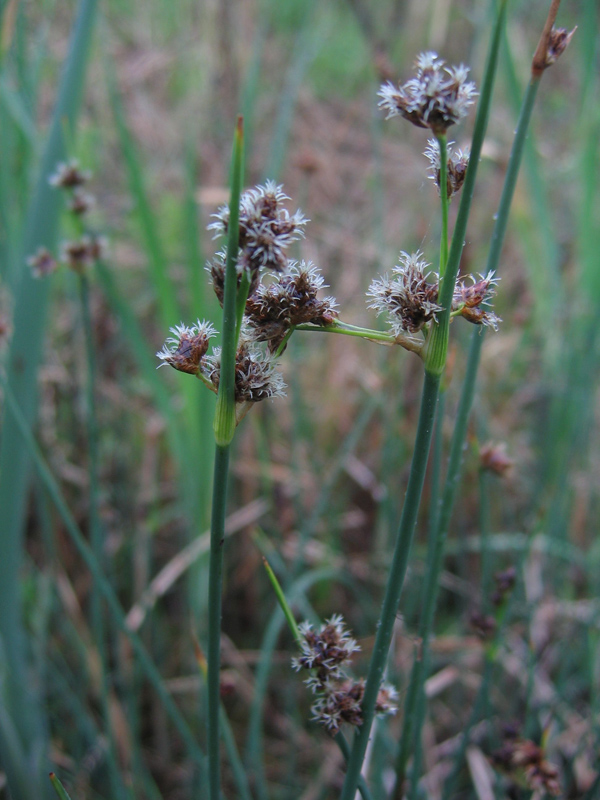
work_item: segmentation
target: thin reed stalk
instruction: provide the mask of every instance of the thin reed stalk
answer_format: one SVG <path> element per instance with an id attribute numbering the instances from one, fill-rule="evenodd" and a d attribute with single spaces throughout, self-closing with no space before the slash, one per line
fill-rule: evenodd
<path id="1" fill-rule="evenodd" d="M 209 575 L 209 616 L 207 685 L 208 693 L 208 720 L 209 795 L 212 800 L 220 800 L 220 655 L 223 549 L 225 537 L 225 518 L 230 445 L 235 432 L 236 422 L 235 397 L 235 361 L 238 335 L 237 310 L 240 299 L 237 292 L 237 263 L 239 243 L 239 211 L 243 172 L 243 121 L 239 116 L 234 141 L 232 158 L 230 208 L 224 293 L 221 368 L 214 425 L 216 443 L 211 524 Z"/>
<path id="2" fill-rule="evenodd" d="M 137 656 L 139 665 L 149 683 L 153 686 L 193 760 L 202 775 L 206 766 L 206 759 L 186 721 L 166 688 L 158 671 L 139 636 L 128 627 L 125 614 L 114 591 L 102 571 L 91 549 L 77 525 L 59 488 L 41 452 L 9 386 L 4 383 L 6 401 L 14 417 L 17 429 L 38 473 L 40 479 L 63 522 L 66 530 L 97 585 L 117 626 L 127 638 Z"/>
<path id="3" fill-rule="evenodd" d="M 423 487 L 434 423 L 441 375 L 425 372 L 420 414 L 410 475 L 383 604 L 369 668 L 362 707 L 363 722 L 354 738 L 341 800 L 353 800 L 357 787 L 375 713 L 375 705 L 384 672 L 407 565 Z"/>
<path id="4" fill-rule="evenodd" d="M 99 513 L 99 439 L 96 397 L 96 362 L 90 301 L 90 288 L 89 279 L 85 271 L 78 274 L 78 284 L 84 333 L 87 368 L 85 393 L 86 397 L 86 422 L 88 446 L 89 515 L 89 528 L 91 548 L 100 569 L 104 573 L 104 541 Z M 104 725 L 104 731 L 108 739 L 110 750 L 109 769 L 112 791 L 116 798 L 120 796 L 120 785 L 116 769 L 116 747 L 110 712 L 108 677 L 108 666 L 105 631 L 101 592 L 95 580 L 91 589 L 91 602 L 90 606 L 91 624 L 100 664 L 100 703 Z"/>
<path id="5" fill-rule="evenodd" d="M 356 733 L 341 798 L 345 800 L 353 799 L 370 735 L 377 696 L 386 662 L 418 512 L 431 440 L 441 376 L 446 363 L 451 305 L 463 247 L 478 165 L 488 120 L 506 2 L 502 0 L 495 21 L 475 125 L 471 153 L 458 214 L 449 253 L 445 260 L 447 231 L 443 227 L 440 254 L 440 268 L 445 261 L 446 265 L 441 278 L 439 303 L 442 308 L 427 340 L 424 353 L 425 373 L 421 409 L 407 492 L 402 513 L 366 685 L 363 703 L 363 723 Z M 447 159 L 442 155 L 440 159 L 440 173 L 439 182 L 441 193 L 442 219 L 445 213 L 447 177 Z M 441 155 L 446 148 L 446 137 L 438 135 Z"/>
<path id="6" fill-rule="evenodd" d="M 427 655 L 439 589 L 439 578 L 442 567 L 446 540 L 460 478 L 467 427 L 473 401 L 482 345 L 484 340 L 485 329 L 473 331 L 465 375 L 452 438 L 449 461 L 435 538 L 428 559 L 428 567 L 422 595 L 423 610 L 419 627 L 419 636 L 422 642 L 422 658 L 414 661 L 405 708 L 414 708 L 418 696 L 422 693 Z M 497 272 L 511 205 L 534 103 L 542 72 L 533 72 L 521 109 L 490 245 L 485 273 Z M 413 730 L 412 717 L 407 715 L 397 762 L 396 798 L 400 796 L 404 781 L 406 766 L 412 741 L 418 739 L 423 719 L 422 715 Z M 406 735 L 407 727 L 411 733 Z"/>
<path id="7" fill-rule="evenodd" d="M 60 208 L 48 179 L 51 169 L 65 156 L 65 130 L 73 130 L 77 118 L 96 15 L 97 0 L 81 0 L 60 85 L 49 134 L 44 148 L 37 179 L 27 217 L 24 239 L 18 253 L 19 270 L 13 269 L 13 274 L 18 277 L 13 316 L 15 325 L 7 360 L 6 380 L 15 396 L 28 426 L 32 425 L 36 412 L 37 371 L 41 359 L 48 298 L 48 282 L 35 280 L 24 266 L 25 258 L 42 246 L 51 248 L 56 240 Z M 0 539 L 0 602 L 3 612 L 0 616 L 0 633 L 7 661 L 2 701 L 18 729 L 28 755 L 34 752 L 44 754 L 26 767 L 31 780 L 44 780 L 37 790 L 39 798 L 49 793 L 48 782 L 40 777 L 45 773 L 45 724 L 31 681 L 27 679 L 26 659 L 21 616 L 21 587 L 19 582 L 24 548 L 23 535 L 30 462 L 29 452 L 24 448 L 9 405 L 5 404 L 2 414 L 2 436 L 0 442 L 0 507 L 2 511 L 2 535 Z M 21 800 L 21 794 L 15 790 L 15 800 Z M 7 773 L 12 768 L 6 763 Z"/>

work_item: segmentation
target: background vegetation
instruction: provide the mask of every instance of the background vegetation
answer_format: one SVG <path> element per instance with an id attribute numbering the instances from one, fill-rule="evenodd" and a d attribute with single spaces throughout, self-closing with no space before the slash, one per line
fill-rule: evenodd
<path id="1" fill-rule="evenodd" d="M 4 1 L 0 48 L 0 335 L 3 375 L 7 375 L 67 506 L 59 507 L 3 395 L 0 449 L 1 758 L 15 800 L 44 796 L 49 762 L 74 797 L 202 797 L 205 700 L 194 644 L 205 639 L 209 504 L 213 446 L 211 395 L 184 375 L 154 367 L 169 326 L 216 315 L 217 305 L 202 268 L 214 249 L 204 226 L 226 196 L 234 116 L 242 109 L 247 129 L 247 184 L 275 178 L 312 221 L 297 254 L 320 265 L 348 321 L 373 326 L 363 298 L 372 277 L 393 267 L 398 251 L 421 249 L 435 262 L 437 232 L 435 191 L 426 176 L 422 132 L 381 120 L 375 95 L 382 78 L 405 78 L 418 51 L 434 49 L 451 63 L 467 62 L 480 82 L 494 4 L 477 0 L 378 3 L 250 0 L 85 3 L 76 33 L 74 3 Z M 600 797 L 599 764 L 598 427 L 600 201 L 598 195 L 598 8 L 592 0 L 564 4 L 557 22 L 579 28 L 569 49 L 542 82 L 503 255 L 496 310 L 503 319 L 499 333 L 487 335 L 457 508 L 451 524 L 430 668 L 420 790 L 423 797 L 529 797 L 532 793 L 489 769 L 487 757 L 502 744 L 503 724 L 517 724 L 523 736 L 545 744 L 566 798 Z M 336 798 L 343 775 L 339 751 L 324 731 L 308 721 L 310 696 L 289 663 L 294 650 L 260 560 L 265 553 L 284 584 L 300 545 L 307 544 L 298 590 L 300 618 L 306 615 L 306 596 L 322 619 L 341 611 L 368 655 L 412 449 L 420 393 L 421 369 L 412 355 L 344 337 L 296 335 L 284 358 L 289 397 L 253 409 L 235 440 L 224 601 L 223 706 L 228 718 L 225 796 L 244 793 L 232 752 L 246 764 L 251 798 Z M 94 227 L 110 238 L 110 257 L 90 276 L 99 441 L 97 560 L 139 640 L 123 635 L 114 603 L 94 621 L 94 582 L 74 538 L 78 527 L 91 536 L 89 448 L 86 424 L 87 359 L 76 275 L 62 271 L 43 283 L 30 278 L 24 260 L 37 248 L 71 236 L 46 177 L 66 154 L 93 171 Z M 548 4 L 513 0 L 463 262 L 463 273 L 483 270 L 520 101 Z M 427 489 L 388 675 L 403 694 L 415 654 L 432 479 Z M 515 566 L 517 579 L 493 654 L 471 625 L 473 612 L 488 612 L 494 572 Z M 378 727 L 370 757 L 376 797 L 386 796 L 402 714 Z M 438 446 L 446 449 L 464 371 L 467 335 L 457 327 Z M 488 442 L 504 443 L 514 466 L 502 479 L 480 469 L 479 450 Z M 75 45 L 56 108 L 58 88 L 70 38 Z M 465 125 L 456 134 L 460 147 L 470 140 Z"/>

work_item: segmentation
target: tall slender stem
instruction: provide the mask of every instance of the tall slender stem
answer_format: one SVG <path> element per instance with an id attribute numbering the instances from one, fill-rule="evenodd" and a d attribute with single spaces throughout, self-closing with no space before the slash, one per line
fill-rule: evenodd
<path id="1" fill-rule="evenodd" d="M 420 414 L 409 480 L 384 599 L 368 674 L 362 707 L 363 722 L 355 736 L 340 800 L 353 800 L 357 787 L 375 713 L 375 706 L 387 658 L 406 570 L 422 492 L 434 424 L 441 375 L 425 372 Z"/>
<path id="2" fill-rule="evenodd" d="M 96 394 L 96 363 L 92 321 L 90 305 L 89 278 L 83 271 L 78 277 L 87 364 L 86 385 L 86 421 L 88 446 L 89 504 L 89 524 L 91 548 L 100 569 L 104 570 L 103 538 L 99 513 L 99 457 Z M 104 622 L 101 593 L 97 581 L 92 582 L 91 611 L 91 621 L 100 664 L 100 700 L 105 731 L 110 745 L 109 767 L 111 784 L 114 796 L 118 797 L 120 792 L 115 759 L 116 747 L 110 713 L 108 672 Z"/>
<path id="3" fill-rule="evenodd" d="M 226 264 L 224 288 L 221 369 L 214 423 L 216 446 L 215 452 L 209 572 L 209 621 L 207 671 L 208 711 L 207 723 L 209 767 L 209 800 L 220 800 L 220 651 L 223 551 L 230 444 L 234 435 L 236 424 L 235 383 L 235 361 L 239 334 L 238 323 L 238 307 L 244 307 L 249 284 L 243 282 L 245 295 L 240 303 L 237 288 L 237 266 L 239 246 L 239 213 L 241 189 L 243 178 L 243 120 L 239 116 L 233 145 Z"/>
<path id="4" fill-rule="evenodd" d="M 444 276 L 448 260 L 448 211 L 449 207 L 448 188 L 448 153 L 447 136 L 445 132 L 437 136 L 440 153 L 440 189 L 441 211 L 441 230 L 440 251 L 439 270 L 440 280 Z"/>
<path id="5" fill-rule="evenodd" d="M 458 407 L 455 427 L 453 433 L 450 456 L 432 554 L 423 591 L 423 612 L 418 634 L 422 639 L 422 659 L 414 663 L 405 707 L 414 706 L 421 692 L 425 675 L 423 665 L 427 663 L 429 640 L 434 618 L 439 586 L 439 575 L 441 570 L 446 540 L 459 482 L 463 456 L 463 449 L 469 417 L 473 401 L 482 345 L 485 333 L 484 329 L 475 329 L 472 334 L 465 378 Z M 516 131 L 490 246 L 486 268 L 486 272 L 497 272 L 502 247 L 506 230 L 510 207 L 516 184 L 526 136 L 540 78 L 534 76 L 530 82 L 524 99 Z M 408 744 L 400 750 L 397 766 L 397 793 L 404 778 L 410 740 L 406 739 Z M 420 724 L 411 740 L 420 735 Z"/>
<path id="6" fill-rule="evenodd" d="M 220 800 L 220 735 L 219 730 L 220 708 L 220 650 L 224 525 L 229 459 L 229 445 L 223 446 L 217 445 L 215 455 L 210 547 L 209 600 L 208 676 L 207 680 L 208 702 L 208 751 L 211 800 Z"/>

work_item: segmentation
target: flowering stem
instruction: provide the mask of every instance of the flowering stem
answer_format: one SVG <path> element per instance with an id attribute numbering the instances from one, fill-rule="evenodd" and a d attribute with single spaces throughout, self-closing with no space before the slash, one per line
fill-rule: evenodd
<path id="1" fill-rule="evenodd" d="M 232 176 L 226 264 L 224 285 L 221 365 L 219 387 L 214 424 L 215 437 L 218 445 L 223 446 L 229 445 L 233 438 L 235 427 L 235 361 L 237 346 L 237 263 L 239 244 L 239 209 L 243 170 L 243 119 L 239 116 L 234 140 L 232 162 Z"/>
<path id="2" fill-rule="evenodd" d="M 334 333 L 368 339 L 377 341 L 381 341 L 387 344 L 393 344 L 397 342 L 393 335 L 379 331 L 348 326 L 341 327 L 336 322 L 335 324 L 324 326 L 320 326 L 309 324 L 301 324 L 296 326 L 295 330 L 324 332 L 325 333 Z"/>
<path id="3" fill-rule="evenodd" d="M 422 639 L 423 662 L 426 658 L 438 593 L 439 575 L 443 561 L 444 548 L 459 481 L 467 426 L 475 391 L 475 386 L 485 329 L 475 329 L 472 334 L 465 378 L 458 407 L 451 445 L 449 462 L 431 558 L 423 591 L 423 614 L 419 632 Z M 485 273 L 497 271 L 511 203 L 515 188 L 526 137 L 539 84 L 539 77 L 533 76 L 530 82 L 522 105 L 492 236 Z M 407 696 L 407 704 L 414 702 L 411 695 L 420 693 L 425 675 L 421 665 L 415 662 Z M 403 752 L 402 745 L 397 765 L 397 793 L 403 780 L 408 752 Z M 413 741 L 421 734 L 417 727 Z"/>
<path id="4" fill-rule="evenodd" d="M 267 559 L 263 555 L 263 563 L 272 586 L 289 627 L 296 642 L 300 646 L 302 641 L 302 637 L 297 624 L 292 610 L 285 596 L 285 593 Z M 335 739 L 346 761 L 349 759 L 350 751 L 347 741 L 341 731 L 337 732 Z M 373 800 L 365 782 L 361 775 L 358 785 L 358 788 L 364 800 Z"/>
<path id="5" fill-rule="evenodd" d="M 295 327 L 295 330 L 313 331 L 338 334 L 357 337 L 383 344 L 388 346 L 399 345 L 405 349 L 420 355 L 424 345 L 424 339 L 414 337 L 407 335 L 395 335 L 371 329 L 362 328 L 338 321 L 338 322 L 325 326 L 319 326 L 308 324 L 302 324 Z"/>
<path id="6" fill-rule="evenodd" d="M 447 136 L 445 132 L 436 135 L 440 153 L 440 188 L 441 210 L 441 221 L 442 225 L 440 247 L 440 255 L 439 270 L 440 280 L 443 278 L 448 260 L 448 210 L 449 206 L 448 189 L 448 155 Z"/>
<path id="7" fill-rule="evenodd" d="M 434 423 L 441 375 L 425 372 L 420 414 L 410 474 L 384 599 L 368 674 L 362 706 L 363 722 L 355 736 L 340 800 L 353 800 L 357 787 L 374 717 L 376 701 L 384 672 L 406 570 L 422 492 Z"/>
<path id="8" fill-rule="evenodd" d="M 223 305 L 223 333 L 220 377 L 214 425 L 216 443 L 211 521 L 209 576 L 209 613 L 207 689 L 208 693 L 208 723 L 209 791 L 210 800 L 220 800 L 220 649 L 223 551 L 229 457 L 229 448 L 236 426 L 235 383 L 235 362 L 238 332 L 236 295 L 237 291 L 237 263 L 239 239 L 239 214 L 240 198 L 243 175 L 243 120 L 239 116 L 234 139 L 232 161 L 230 210 Z"/>

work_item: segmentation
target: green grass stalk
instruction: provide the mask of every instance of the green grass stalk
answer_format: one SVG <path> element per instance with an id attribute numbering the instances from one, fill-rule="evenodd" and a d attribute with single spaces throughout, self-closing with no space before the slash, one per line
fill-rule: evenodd
<path id="1" fill-rule="evenodd" d="M 447 176 L 448 172 L 448 146 L 447 135 L 445 132 L 436 136 L 439 147 L 440 155 L 440 190 L 441 212 L 441 233 L 440 246 L 439 269 L 440 280 L 443 278 L 448 260 L 448 222 L 449 200 L 447 190 L 447 182 L 442 184 L 442 176 Z"/>
<path id="2" fill-rule="evenodd" d="M 355 735 L 342 794 L 340 800 L 353 800 L 358 783 L 375 713 L 375 705 L 384 672 L 406 570 L 423 487 L 434 423 L 441 375 L 425 371 L 420 414 L 410 475 L 383 604 L 378 625 L 375 643 L 370 663 L 362 707 L 363 722 Z M 444 185 L 445 175 L 440 184 Z"/>
<path id="3" fill-rule="evenodd" d="M 71 800 L 69 795 L 58 778 L 52 771 L 49 776 L 52 785 L 56 793 L 60 800 Z"/>
<path id="4" fill-rule="evenodd" d="M 65 156 L 64 125 L 73 130 L 77 118 L 96 16 L 97 0 L 81 0 L 78 6 L 77 19 L 71 36 L 69 49 L 31 203 L 27 214 L 26 231 L 18 254 L 19 266 L 13 318 L 15 326 L 7 361 L 7 382 L 15 396 L 28 426 L 32 426 L 37 406 L 37 372 L 42 353 L 49 287 L 47 282 L 35 280 L 24 266 L 25 258 L 36 251 L 39 246 L 52 247 L 56 241 L 60 208 L 53 188 L 48 185 L 48 177 L 55 166 Z M 21 568 L 24 544 L 23 535 L 26 499 L 29 480 L 30 457 L 22 441 L 7 403 L 2 414 L 2 435 L 0 443 L 0 507 L 2 511 L 2 535 L 0 539 L 0 602 L 3 612 L 0 616 L 0 633 L 6 657 L 6 679 L 1 699 L 15 720 L 27 751 L 45 751 L 43 715 L 36 703 L 31 681 L 27 678 L 26 660 L 21 615 Z M 41 775 L 47 770 L 40 768 L 38 798 L 51 794 L 47 779 Z M 28 771 L 37 770 L 39 765 L 29 764 Z M 19 793 L 15 792 L 15 800 L 21 800 Z"/>
<path id="5" fill-rule="evenodd" d="M 473 401 L 482 345 L 484 340 L 485 330 L 476 330 L 472 334 L 465 378 L 458 407 L 442 501 L 439 517 L 437 533 L 424 587 L 423 596 L 425 602 L 422 619 L 419 629 L 424 654 L 428 647 L 439 589 L 439 577 L 442 566 L 446 539 L 459 483 L 463 456 L 463 449 L 469 417 Z M 524 149 L 525 141 L 540 80 L 541 74 L 532 75 L 523 103 L 516 130 L 487 260 L 486 272 L 497 272 L 512 200 Z M 425 676 L 421 664 L 417 660 L 413 666 L 407 704 L 412 693 L 420 694 Z M 477 714 L 480 705 L 485 701 L 488 689 L 484 680 L 476 706 Z M 403 765 L 398 762 L 397 776 L 399 780 L 403 775 L 407 756 L 403 753 Z"/>
<path id="6" fill-rule="evenodd" d="M 96 362 L 90 302 L 89 277 L 83 272 L 78 275 L 78 284 L 84 333 L 87 366 L 86 383 L 86 423 L 88 444 L 89 508 L 89 527 L 91 548 L 101 571 L 104 572 L 104 538 L 102 532 L 99 513 L 99 440 L 96 399 Z M 92 628 L 100 662 L 100 703 L 105 732 L 110 746 L 109 770 L 113 795 L 118 798 L 121 794 L 119 781 L 115 770 L 116 758 L 116 747 L 110 713 L 105 630 L 101 594 L 96 581 L 92 583 L 90 611 Z"/>
<path id="7" fill-rule="evenodd" d="M 374 715 L 375 705 L 386 662 L 418 512 L 429 452 L 441 377 L 446 362 L 451 304 L 465 238 L 470 206 L 474 191 L 476 174 L 488 120 L 502 28 L 506 9 L 506 0 L 501 0 L 495 22 L 476 119 L 469 165 L 465 179 L 462 196 L 445 272 L 441 281 L 439 302 L 443 310 L 439 313 L 437 323 L 432 329 L 424 351 L 425 375 L 421 408 L 411 470 L 392 562 L 368 675 L 363 703 L 363 723 L 355 737 L 341 800 L 353 800 L 367 747 Z M 447 170 L 441 171 L 448 159 L 440 158 L 440 181 L 443 215 L 445 189 L 447 184 Z M 446 143 L 439 136 L 440 149 L 443 154 Z M 440 264 L 445 246 L 443 240 L 440 249 Z"/>
<path id="8" fill-rule="evenodd" d="M 9 386 L 5 384 L 4 389 L 6 400 L 14 417 L 17 429 L 38 473 L 39 477 L 62 520 L 69 535 L 79 554 L 97 583 L 115 623 L 129 641 L 147 680 L 153 686 L 193 760 L 203 775 L 206 759 L 187 723 L 165 686 L 159 672 L 138 635 L 128 627 L 125 614 L 113 589 L 101 570 L 91 549 L 77 525 L 59 488 L 37 444 L 13 393 Z"/>
<path id="9" fill-rule="evenodd" d="M 223 306 L 223 323 L 220 379 L 214 423 L 216 446 L 214 468 L 213 499 L 211 515 L 211 528 L 209 574 L 209 615 L 207 687 L 208 695 L 208 721 L 209 795 L 211 800 L 220 800 L 220 656 L 223 550 L 225 535 L 225 517 L 230 445 L 236 428 L 235 405 L 235 362 L 237 346 L 237 266 L 239 243 L 239 211 L 241 190 L 243 179 L 243 120 L 239 116 L 234 140 L 232 160 L 230 208 Z"/>

